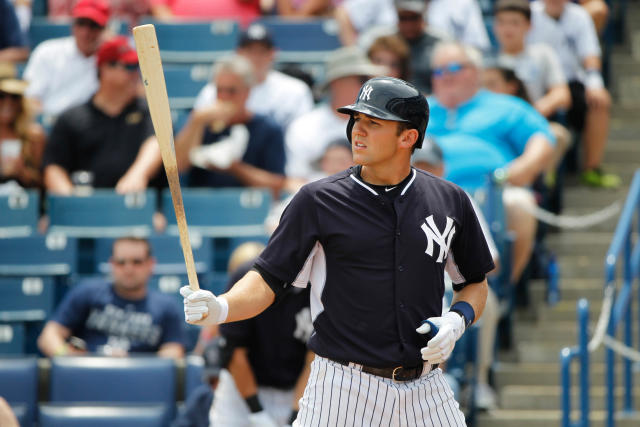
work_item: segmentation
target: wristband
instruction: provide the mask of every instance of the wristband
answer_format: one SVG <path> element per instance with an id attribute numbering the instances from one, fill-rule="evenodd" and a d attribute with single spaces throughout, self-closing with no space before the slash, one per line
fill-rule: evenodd
<path id="1" fill-rule="evenodd" d="M 585 87 L 595 89 L 604 87 L 604 83 L 603 78 L 599 70 L 595 69 L 590 69 L 586 71 Z"/>
<path id="2" fill-rule="evenodd" d="M 246 398 L 245 397 L 245 402 L 246 402 L 249 408 L 251 413 L 256 413 L 262 411 L 263 409 L 257 395 L 253 395 Z"/>
<path id="3" fill-rule="evenodd" d="M 462 316 L 464 320 L 465 324 L 465 329 L 472 324 L 475 319 L 475 312 L 473 308 L 470 304 L 465 301 L 458 301 L 450 307 L 450 312 L 455 312 Z"/>
<path id="4" fill-rule="evenodd" d="M 225 322 L 228 316 L 228 303 L 225 297 L 216 297 L 217 300 L 220 305 L 220 311 L 219 316 L 216 323 L 220 324 Z"/>

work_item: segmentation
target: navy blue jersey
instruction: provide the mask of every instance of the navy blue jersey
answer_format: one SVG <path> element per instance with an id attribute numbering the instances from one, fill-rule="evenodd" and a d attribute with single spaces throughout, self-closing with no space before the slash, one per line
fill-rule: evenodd
<path id="1" fill-rule="evenodd" d="M 287 291 L 278 302 L 254 318 L 220 325 L 220 333 L 225 339 L 223 345 L 234 347 L 243 347 L 247 349 L 247 355 L 258 385 L 286 389 L 290 389 L 294 387 L 303 369 L 307 351 L 306 343 L 313 329 L 309 308 L 309 289 L 294 288 Z M 242 265 L 229 277 L 229 288 L 244 276 L 253 264 L 253 260 Z"/>
<path id="2" fill-rule="evenodd" d="M 419 351 L 425 340 L 414 331 L 424 319 L 441 315 L 445 267 L 458 291 L 468 283 L 481 282 L 494 265 L 479 223 L 466 193 L 455 185 L 425 172 L 412 169 L 409 177 L 394 190 L 396 197 L 385 197 L 385 189 L 376 189 L 359 178 L 359 166 L 304 186 L 291 201 L 268 245 L 256 262 L 257 267 L 283 282 L 282 288 L 311 284 L 311 312 L 315 330 L 309 342 L 310 349 L 320 356 L 377 367 L 414 366 L 423 362 Z"/>

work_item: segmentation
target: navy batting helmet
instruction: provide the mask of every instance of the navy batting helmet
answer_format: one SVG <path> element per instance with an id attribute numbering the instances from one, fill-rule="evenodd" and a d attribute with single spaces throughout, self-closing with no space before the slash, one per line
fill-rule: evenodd
<path id="1" fill-rule="evenodd" d="M 353 104 L 338 108 L 338 112 L 352 115 L 347 127 L 347 138 L 351 143 L 351 134 L 354 123 L 353 114 L 357 112 L 373 117 L 385 120 L 404 122 L 409 124 L 418 131 L 419 135 L 415 147 L 420 149 L 424 138 L 429 116 L 429 107 L 425 97 L 412 85 L 400 79 L 389 77 L 377 77 L 369 80 L 360 88 L 356 102 Z"/>

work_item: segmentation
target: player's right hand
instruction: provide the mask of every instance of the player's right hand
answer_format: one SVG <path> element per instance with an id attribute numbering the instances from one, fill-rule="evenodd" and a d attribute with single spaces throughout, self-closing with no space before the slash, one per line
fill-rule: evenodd
<path id="1" fill-rule="evenodd" d="M 277 423 L 265 410 L 261 410 L 261 411 L 249 414 L 249 419 L 251 427 L 280 427 Z"/>
<path id="2" fill-rule="evenodd" d="M 187 286 L 180 288 L 180 293 L 184 298 L 184 303 L 185 321 L 191 324 L 203 326 L 215 325 L 223 322 L 226 320 L 228 308 L 226 300 L 222 297 L 217 297 L 210 292 L 205 290 L 201 290 L 193 291 Z"/>

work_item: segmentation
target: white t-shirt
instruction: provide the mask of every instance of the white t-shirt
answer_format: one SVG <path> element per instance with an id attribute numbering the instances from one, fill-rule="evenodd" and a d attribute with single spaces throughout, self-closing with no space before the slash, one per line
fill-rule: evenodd
<path id="1" fill-rule="evenodd" d="M 247 108 L 254 113 L 269 116 L 284 129 L 285 131 L 294 119 L 311 110 L 314 104 L 310 88 L 302 81 L 275 70 L 270 70 L 264 82 L 252 88 L 247 103 Z M 194 108 L 198 109 L 212 104 L 216 97 L 216 89 L 213 83 L 208 83 L 199 93 L 195 102 Z"/>
<path id="2" fill-rule="evenodd" d="M 430 28 L 437 31 L 443 32 L 456 41 L 473 46 L 483 51 L 488 51 L 490 48 L 490 43 L 484 23 L 479 5 L 477 0 L 430 0 L 427 13 L 427 23 Z"/>
<path id="3" fill-rule="evenodd" d="M 538 0 L 531 3 L 532 19 L 532 25 L 528 37 L 528 43 L 543 43 L 553 48 L 561 62 L 567 81 L 579 80 L 584 82 L 585 74 L 582 61 L 588 56 L 600 56 L 601 52 L 595 27 L 591 18 L 581 6 L 570 2 L 566 3 L 562 14 L 558 20 L 554 19 L 545 12 L 543 2 Z"/>
<path id="4" fill-rule="evenodd" d="M 541 98 L 553 87 L 562 84 L 566 84 L 566 79 L 559 60 L 553 49 L 546 45 L 542 44 L 532 44 L 525 47 L 524 51 L 517 55 L 511 55 L 504 53 L 499 54 L 499 63 L 507 65 L 515 70 L 516 74 L 524 83 L 531 101 L 534 102 Z"/>
<path id="5" fill-rule="evenodd" d="M 42 103 L 43 115 L 56 116 L 68 108 L 85 102 L 97 91 L 99 84 L 97 76 L 97 68 L 95 55 L 86 58 L 78 49 L 74 37 L 69 37 L 47 40 L 38 45 L 31 55 L 24 72 L 24 77 L 29 83 L 26 93 L 27 97 L 36 98 Z"/>
<path id="6" fill-rule="evenodd" d="M 359 33 L 361 33 L 374 27 L 395 27 L 397 23 L 397 14 L 393 0 L 345 0 L 342 5 L 346 11 L 355 30 Z"/>
<path id="7" fill-rule="evenodd" d="M 325 151 L 327 146 L 333 142 L 346 139 L 346 127 L 348 123 L 348 116 L 338 117 L 328 104 L 321 104 L 308 113 L 300 117 L 293 122 L 285 134 L 285 141 L 287 158 L 286 175 L 292 177 L 310 179 L 315 176 L 316 172 L 312 164 L 319 159 Z"/>

